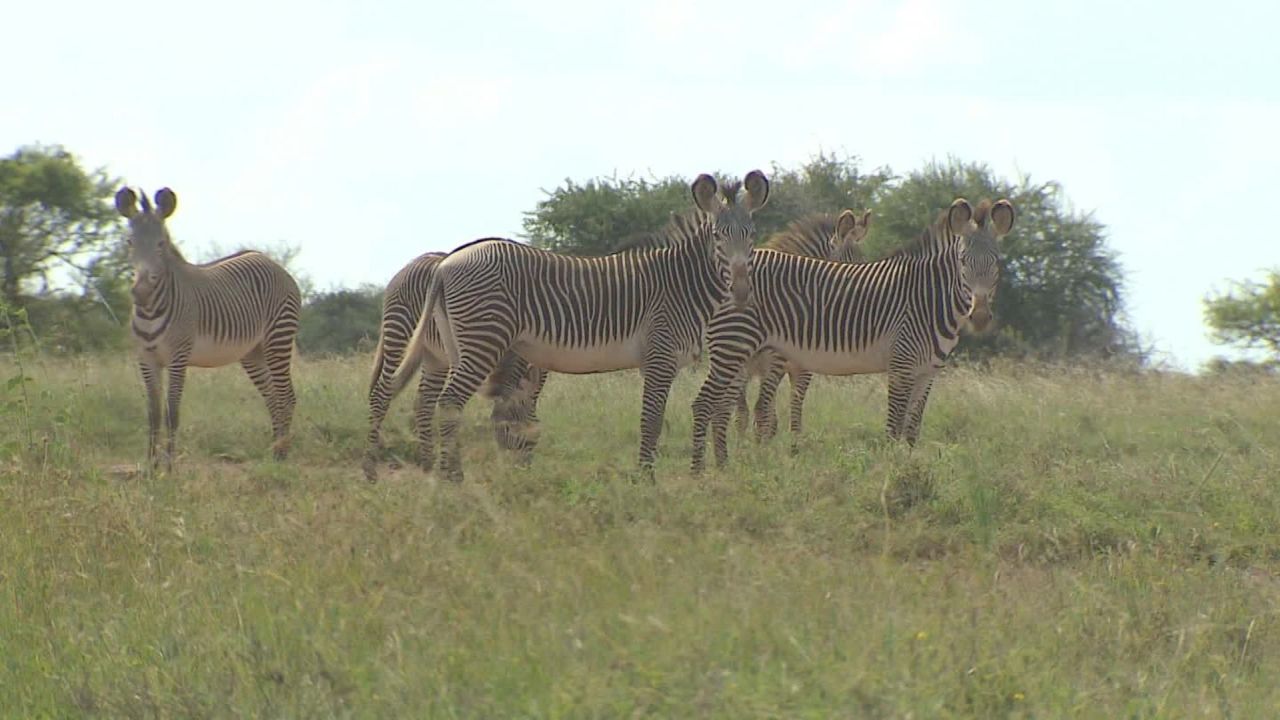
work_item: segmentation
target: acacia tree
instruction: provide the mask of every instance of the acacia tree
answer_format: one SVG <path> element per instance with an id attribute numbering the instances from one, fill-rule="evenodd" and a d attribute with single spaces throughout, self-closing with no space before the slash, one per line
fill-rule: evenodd
<path id="1" fill-rule="evenodd" d="M 1271 269 L 1263 281 L 1234 282 L 1228 291 L 1204 298 L 1205 318 L 1215 342 L 1237 346 L 1246 349 L 1259 349 L 1265 351 L 1276 361 L 1280 361 L 1280 269 Z"/>

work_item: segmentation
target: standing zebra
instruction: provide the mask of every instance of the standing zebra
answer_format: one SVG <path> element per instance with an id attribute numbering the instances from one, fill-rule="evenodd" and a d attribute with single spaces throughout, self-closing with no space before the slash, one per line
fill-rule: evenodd
<path id="1" fill-rule="evenodd" d="M 274 457 L 282 460 L 287 454 L 295 397 L 290 371 L 294 339 L 298 328 L 300 293 L 296 282 L 284 268 L 259 251 L 242 251 L 200 266 L 188 263 L 173 243 L 165 222 L 176 209 L 176 194 L 166 187 L 155 192 L 155 209 L 144 193 L 140 198 L 127 186 L 115 194 L 116 210 L 128 220 L 130 254 L 135 273 L 131 330 L 138 352 L 141 372 L 147 394 L 149 430 L 148 460 L 155 464 L 161 416 L 161 369 L 167 369 L 168 384 L 166 468 L 172 467 L 181 398 L 188 366 L 219 367 L 238 360 L 264 399 L 272 420 Z"/>
<path id="2" fill-rule="evenodd" d="M 844 210 L 836 219 L 827 214 L 816 214 L 790 223 L 785 230 L 774 234 L 760 248 L 774 250 L 845 263 L 860 263 L 865 260 L 860 246 L 869 229 L 871 211 L 866 209 L 860 217 L 852 210 Z M 773 405 L 775 395 L 784 374 L 789 376 L 791 385 L 790 426 L 792 437 L 792 452 L 797 451 L 796 441 L 801 430 L 803 402 L 813 375 L 794 364 L 786 362 L 774 353 L 764 350 L 749 361 L 743 381 L 737 394 L 737 417 L 739 432 L 746 433 L 748 422 L 747 383 L 752 376 L 761 376 L 761 385 L 755 409 L 756 440 L 772 439 L 777 429 L 777 417 Z"/>
<path id="3" fill-rule="evenodd" d="M 1011 231 L 1015 211 L 1009 200 L 983 201 L 975 211 L 965 199 L 957 199 L 923 234 L 915 246 L 878 262 L 850 265 L 764 250 L 755 253 L 752 276 L 756 302 L 748 308 L 721 307 L 708 325 L 710 373 L 693 404 L 693 472 L 701 472 L 707 428 L 711 424 L 718 466 L 727 462 L 726 429 L 732 398 L 728 396 L 747 361 L 762 349 L 772 350 L 807 371 L 831 375 L 888 372 L 888 435 L 914 444 L 932 381 L 957 343 L 963 324 L 982 332 L 992 318 L 990 306 L 999 278 L 999 239 Z"/>
<path id="4" fill-rule="evenodd" d="M 424 307 L 431 280 L 445 253 L 429 252 L 414 259 L 397 273 L 388 284 L 384 296 L 379 338 L 369 392 L 370 428 L 363 470 L 368 481 L 376 480 L 377 451 L 380 447 L 380 428 L 392 399 L 391 378 L 401 364 L 407 345 Z M 545 380 L 545 372 L 530 365 L 513 352 L 490 378 L 487 394 L 494 397 L 493 418 L 495 437 L 501 447 L 517 451 L 527 460 L 535 445 L 536 402 Z M 417 356 L 423 368 L 415 404 L 415 427 L 419 445 L 419 463 L 426 471 L 432 467 L 435 455 L 434 412 L 438 396 L 448 374 L 448 358 L 433 321 L 426 330 L 427 350 Z"/>
<path id="5" fill-rule="evenodd" d="M 426 306 L 410 344 L 410 355 L 426 350 L 422 337 L 434 319 L 454 360 L 440 398 L 442 468 L 454 481 L 463 479 L 457 429 L 463 406 L 507 351 L 514 350 L 535 365 L 554 372 L 591 373 L 640 368 L 644 379 L 639 463 L 642 470 L 651 474 L 668 394 L 678 368 L 691 362 L 700 348 L 707 320 L 715 309 L 731 298 L 733 307 L 745 307 L 752 299 L 750 268 L 755 230 L 752 215 L 766 203 L 770 186 L 764 174 L 754 170 L 743 179 L 747 198 L 738 203 L 739 183 L 718 188 L 714 177 L 701 174 L 690 187 L 699 213 L 676 216 L 658 237 L 657 245 L 594 258 L 564 256 L 508 241 L 486 239 L 458 248 L 439 264 Z M 393 387 L 407 382 L 407 358 L 393 380 Z"/>

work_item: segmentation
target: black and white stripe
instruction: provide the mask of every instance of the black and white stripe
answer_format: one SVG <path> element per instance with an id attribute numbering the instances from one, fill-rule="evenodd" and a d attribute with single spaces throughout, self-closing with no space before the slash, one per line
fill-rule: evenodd
<path id="1" fill-rule="evenodd" d="M 707 427 L 713 431 L 717 464 L 727 462 L 726 428 L 735 384 L 747 362 L 764 348 L 811 372 L 834 375 L 888 372 L 889 380 L 888 434 L 914 443 L 932 381 L 958 341 L 961 327 L 968 324 L 981 331 L 990 319 L 989 307 L 999 278 L 998 239 L 1011 229 L 1015 213 L 1008 200 L 981 203 L 976 211 L 964 199 L 958 199 L 924 233 L 915 247 L 878 262 L 852 265 L 766 250 L 755 253 L 752 274 L 756 303 L 745 310 L 724 305 L 708 323 L 710 373 L 694 402 L 693 471 L 701 472 Z"/>
<path id="2" fill-rule="evenodd" d="M 445 253 L 429 252 L 414 259 L 394 276 L 385 290 L 378 343 L 368 397 L 370 422 L 366 456 L 363 467 L 366 478 L 373 482 L 377 476 L 376 464 L 381 426 L 393 397 L 392 378 L 404 359 L 405 351 L 423 310 L 432 278 Z M 518 452 L 523 461 L 530 457 L 536 444 L 536 404 L 546 378 L 546 372 L 530 365 L 515 353 L 508 353 L 508 357 L 491 376 L 487 393 L 494 398 L 492 417 L 496 439 L 501 447 Z M 419 462 L 424 469 L 430 470 L 435 458 L 434 413 L 438 396 L 448 375 L 448 357 L 433 322 L 428 319 L 423 336 L 427 351 L 417 356 L 422 371 L 415 403 L 414 424 L 419 445 Z"/>
<path id="3" fill-rule="evenodd" d="M 166 187 L 156 192 L 154 209 L 144 192 L 138 208 L 138 194 L 124 187 L 116 195 L 116 209 L 128 219 L 131 256 L 135 269 L 130 327 L 137 348 L 142 378 L 147 391 L 149 432 L 148 460 L 156 463 L 161 414 L 162 373 L 167 376 L 167 429 L 166 464 L 172 466 L 180 406 L 187 367 L 218 367 L 238 360 L 264 399 L 272 419 L 275 457 L 284 458 L 288 453 L 290 425 L 296 401 L 290 370 L 301 302 L 297 284 L 285 269 L 262 253 L 246 250 L 204 265 L 189 264 L 173 244 L 164 221 L 176 210 L 176 195 Z"/>
<path id="4" fill-rule="evenodd" d="M 642 468 L 651 470 L 669 390 L 678 369 L 698 356 L 707 320 L 722 302 L 741 307 L 751 302 L 750 263 L 754 234 L 752 214 L 768 200 L 768 180 L 757 170 L 745 176 L 746 198 L 739 204 L 737 183 L 719 189 L 711 176 L 701 175 L 691 186 L 699 214 L 676 216 L 654 243 L 599 258 L 568 257 L 500 239 L 481 240 L 459 248 L 441 262 L 409 353 L 425 351 L 417 337 L 428 330 L 427 318 L 432 316 L 454 361 L 439 400 L 442 467 L 454 480 L 462 477 L 457 436 L 458 418 L 466 402 L 509 350 L 554 373 L 591 373 L 640 368 L 644 378 L 639 461 Z M 392 385 L 407 381 L 398 371 Z"/>
<path id="5" fill-rule="evenodd" d="M 846 263 L 860 263 L 865 260 L 860 246 L 869 229 L 871 210 L 866 210 L 861 215 L 846 209 L 839 216 L 816 214 L 792 222 L 783 230 L 770 237 L 761 248 Z M 737 418 L 739 431 L 745 434 L 748 424 L 747 383 L 752 376 L 761 376 L 761 384 L 755 408 L 756 438 L 767 441 L 777 433 L 777 416 L 773 405 L 777 390 L 784 375 L 789 376 L 791 389 L 790 424 L 793 453 L 797 448 L 796 441 L 801 430 L 804 399 L 813 375 L 793 363 L 788 363 L 774 353 L 764 350 L 747 363 L 746 375 L 737 393 Z"/>

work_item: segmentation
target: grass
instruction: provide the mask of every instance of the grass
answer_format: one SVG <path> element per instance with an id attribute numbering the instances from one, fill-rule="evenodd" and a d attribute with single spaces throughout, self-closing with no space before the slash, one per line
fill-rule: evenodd
<path id="1" fill-rule="evenodd" d="M 731 467 L 696 480 L 687 474 L 691 399 L 700 377 L 682 374 L 669 404 L 656 485 L 634 484 L 641 384 L 633 373 L 550 379 L 541 407 L 542 442 L 528 470 L 497 453 L 487 426 L 488 402 L 472 402 L 464 428 L 467 482 L 442 484 L 412 468 L 387 471 L 375 486 L 360 479 L 368 359 L 305 360 L 296 369 L 300 397 L 293 456 L 285 464 L 270 461 L 267 411 L 237 367 L 189 374 L 177 470 L 169 477 L 128 476 L 115 469 L 139 461 L 145 446 L 143 391 L 130 361 L 115 357 L 26 361 L 26 401 L 7 404 L 7 456 L 0 459 L 0 713 L 8 716 L 207 717 L 1275 717 L 1280 711 L 1280 487 L 1277 483 L 1280 391 L 1275 381 L 1018 366 L 948 370 L 936 385 L 916 450 L 883 441 L 884 379 L 818 379 L 810 393 L 801 455 L 790 457 L 784 435 L 764 448 L 736 439 Z M 391 451 L 412 458 L 405 398 L 387 425 Z M 36 431 L 33 446 L 17 437 L 27 421 Z"/>

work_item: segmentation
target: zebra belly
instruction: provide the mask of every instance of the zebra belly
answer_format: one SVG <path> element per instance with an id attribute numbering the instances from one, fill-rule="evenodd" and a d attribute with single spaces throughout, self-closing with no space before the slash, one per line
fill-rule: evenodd
<path id="1" fill-rule="evenodd" d="M 189 362 L 190 366 L 211 368 L 223 366 L 238 361 L 258 345 L 258 338 L 246 338 L 220 342 L 214 340 L 210 338 L 197 337 L 194 342 Z"/>
<path id="2" fill-rule="evenodd" d="M 643 364 L 644 351 L 641 339 L 637 337 L 612 342 L 581 346 L 560 346 L 534 337 L 513 344 L 513 349 L 534 365 L 550 371 L 569 374 L 581 374 L 613 371 L 637 368 Z"/>
<path id="3" fill-rule="evenodd" d="M 811 372 L 826 375 L 847 375 L 885 372 L 888 368 L 892 345 L 891 341 L 887 338 L 869 347 L 858 351 L 828 351 L 820 349 L 802 347 L 794 343 L 784 342 L 769 343 L 777 352 L 801 369 Z"/>

